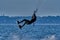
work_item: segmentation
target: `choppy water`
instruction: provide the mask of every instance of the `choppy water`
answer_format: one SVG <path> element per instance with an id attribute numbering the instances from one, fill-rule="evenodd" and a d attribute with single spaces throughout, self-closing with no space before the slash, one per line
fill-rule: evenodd
<path id="1" fill-rule="evenodd" d="M 60 25 L 34 25 L 36 26 L 30 25 L 26 25 L 21 29 L 18 28 L 18 25 L 0 25 L 0 40 L 60 40 Z"/>

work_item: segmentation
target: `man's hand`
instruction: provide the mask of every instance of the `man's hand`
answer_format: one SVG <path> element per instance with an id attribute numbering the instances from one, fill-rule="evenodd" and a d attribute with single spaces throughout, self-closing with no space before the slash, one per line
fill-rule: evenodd
<path id="1" fill-rule="evenodd" d="M 33 12 L 35 13 L 39 10 L 37 9 Z"/>

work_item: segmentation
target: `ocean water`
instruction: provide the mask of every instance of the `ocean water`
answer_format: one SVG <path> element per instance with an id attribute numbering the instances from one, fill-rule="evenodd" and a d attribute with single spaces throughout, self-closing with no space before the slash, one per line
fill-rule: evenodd
<path id="1" fill-rule="evenodd" d="M 0 17 L 0 40 L 60 40 L 60 20 L 59 22 L 60 18 L 59 16 L 55 17 L 49 17 L 51 16 L 47 17 L 38 17 L 38 18 L 34 25 L 33 24 L 29 25 L 26 25 L 21 29 L 20 30 L 16 22 L 17 20 L 22 20 L 22 18 L 20 19 L 20 17 L 7 17 L 3 16 L 5 17 Z M 30 17 L 26 18 L 29 19 L 29 18 Z"/>
<path id="2" fill-rule="evenodd" d="M 60 38 L 60 25 L 33 25 L 35 26 L 31 25 L 27 25 L 26 27 L 26 25 L 21 29 L 19 29 L 18 25 L 0 25 L 0 40 L 59 40 Z"/>

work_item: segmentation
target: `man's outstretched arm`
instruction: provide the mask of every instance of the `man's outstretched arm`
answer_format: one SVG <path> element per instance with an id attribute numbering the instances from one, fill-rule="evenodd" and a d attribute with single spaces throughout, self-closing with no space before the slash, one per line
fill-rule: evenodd
<path id="1" fill-rule="evenodd" d="M 37 8 L 34 12 L 34 15 L 38 10 Z"/>

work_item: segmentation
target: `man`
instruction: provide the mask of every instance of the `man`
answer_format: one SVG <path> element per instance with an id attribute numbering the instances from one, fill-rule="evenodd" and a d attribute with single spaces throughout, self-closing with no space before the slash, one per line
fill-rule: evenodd
<path id="1" fill-rule="evenodd" d="M 32 19 L 31 20 L 23 19 L 21 22 L 17 21 L 18 25 L 19 24 L 23 22 L 25 23 L 21 26 L 20 24 L 19 26 L 20 30 L 26 23 L 28 25 L 34 23 L 36 20 L 36 14 L 34 13 L 36 13 L 38 9 L 36 9 L 33 14 L 32 17 Z"/>

